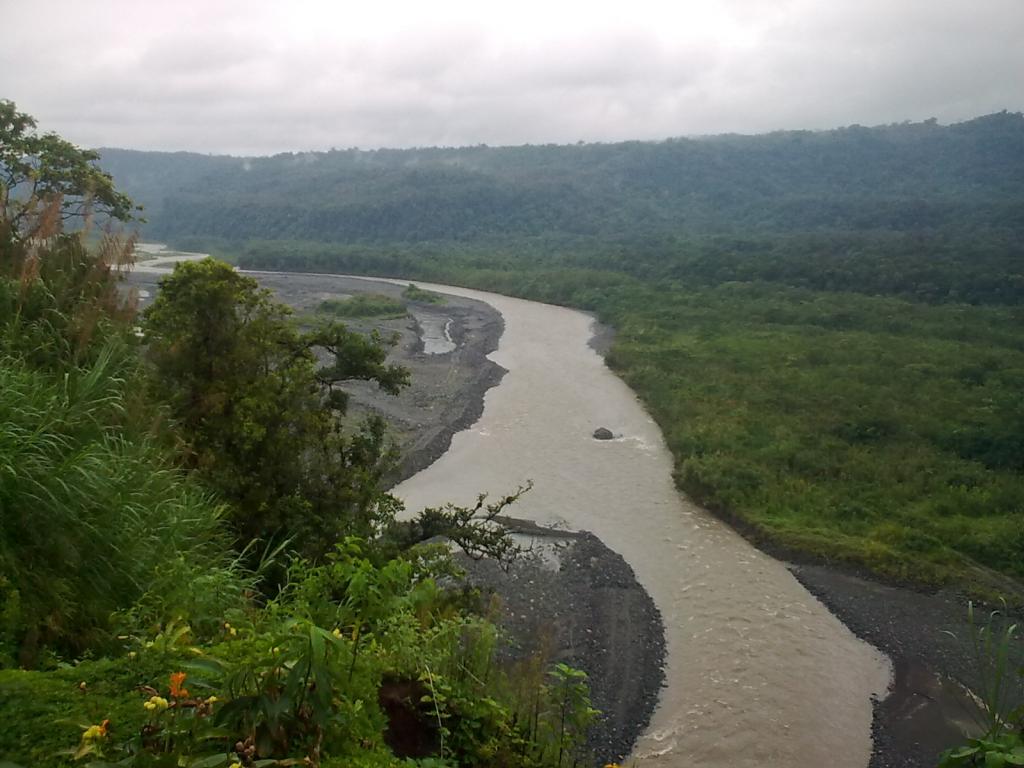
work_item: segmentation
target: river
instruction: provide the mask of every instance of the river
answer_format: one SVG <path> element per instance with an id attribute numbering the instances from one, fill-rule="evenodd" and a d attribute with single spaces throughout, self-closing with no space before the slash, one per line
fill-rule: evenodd
<path id="1" fill-rule="evenodd" d="M 574 310 L 454 287 L 420 284 L 423 288 L 483 300 L 502 313 L 506 328 L 492 359 L 509 371 L 500 384 L 487 392 L 483 416 L 472 428 L 456 434 L 446 455 L 393 489 L 411 511 L 448 502 L 471 505 L 482 490 L 499 496 L 530 480 L 535 487 L 518 502 L 511 514 L 549 525 L 588 530 L 625 558 L 663 615 L 667 653 L 665 686 L 650 724 L 632 755 L 638 766 L 724 768 L 811 766 L 865 768 L 871 753 L 872 697 L 885 695 L 890 675 L 889 659 L 856 637 L 798 582 L 783 564 L 759 552 L 727 526 L 677 493 L 671 478 L 672 460 L 658 428 L 629 389 L 590 347 L 593 318 Z M 160 273 L 199 254 L 164 254 L 155 249 L 156 260 L 136 266 L 136 271 Z M 591 435 L 599 425 L 611 429 L 616 439 L 598 442 Z"/>
<path id="2" fill-rule="evenodd" d="M 777 561 L 759 552 L 723 523 L 679 495 L 671 479 L 672 461 L 659 430 L 632 392 L 588 345 L 593 320 L 582 312 L 476 291 L 421 283 L 421 287 L 487 301 L 503 315 L 506 328 L 492 359 L 510 372 L 486 395 L 483 416 L 473 427 L 455 435 L 448 453 L 394 489 L 411 510 L 448 502 L 471 505 L 480 491 L 502 494 L 531 479 L 535 485 L 511 513 L 543 523 L 591 531 L 626 559 L 663 614 L 667 646 L 666 684 L 651 722 L 632 755 L 640 766 L 815 766 L 865 768 L 871 755 L 872 696 L 884 696 L 891 672 L 887 658 L 852 634 Z M 594 441 L 591 433 L 603 425 L 619 437 L 610 441 Z"/>

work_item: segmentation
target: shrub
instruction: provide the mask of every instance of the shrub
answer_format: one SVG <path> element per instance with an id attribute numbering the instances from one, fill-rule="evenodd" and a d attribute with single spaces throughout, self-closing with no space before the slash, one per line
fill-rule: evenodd
<path id="1" fill-rule="evenodd" d="M 438 304 L 446 304 L 446 298 L 440 294 L 423 289 L 412 283 L 410 283 L 402 294 L 405 299 L 421 303 Z"/>
<path id="2" fill-rule="evenodd" d="M 323 301 L 318 307 L 317 311 L 338 317 L 351 318 L 376 317 L 403 317 L 406 313 L 405 303 L 381 294 L 363 294 L 355 295 L 345 299 L 331 299 Z"/>

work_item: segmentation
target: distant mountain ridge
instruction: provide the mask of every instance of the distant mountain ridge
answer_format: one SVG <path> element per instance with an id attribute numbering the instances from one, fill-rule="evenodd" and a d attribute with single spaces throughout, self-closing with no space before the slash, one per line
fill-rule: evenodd
<path id="1" fill-rule="evenodd" d="M 146 207 L 145 237 L 169 239 L 194 236 L 240 241 L 255 239 L 296 239 L 329 242 L 401 242 L 533 237 L 628 237 L 686 233 L 875 230 L 917 231 L 995 229 L 1024 232 L 1024 114 L 1001 112 L 945 127 L 931 121 L 867 128 L 858 126 L 818 132 L 800 131 L 600 144 L 362 150 L 292 153 L 257 158 L 103 149 L 101 163 L 118 185 Z"/>

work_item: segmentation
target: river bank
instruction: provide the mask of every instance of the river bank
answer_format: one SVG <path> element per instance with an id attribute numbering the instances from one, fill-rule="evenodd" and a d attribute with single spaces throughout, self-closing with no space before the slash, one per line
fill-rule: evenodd
<path id="1" fill-rule="evenodd" d="M 961 656 L 935 637 L 947 629 L 962 630 L 963 604 L 949 595 L 941 607 L 932 596 L 875 583 L 826 566 L 790 566 L 797 579 L 855 633 L 888 653 L 894 659 L 895 681 L 892 695 L 874 707 L 874 748 L 871 758 L 872 766 L 934 765 L 936 753 L 951 739 L 957 742 L 963 718 L 954 686 L 933 685 L 934 671 L 947 674 Z M 482 410 L 484 395 L 501 377 L 502 369 L 485 356 L 496 347 L 502 330 L 484 310 L 468 308 L 465 331 L 455 344 L 464 354 L 441 367 L 438 360 L 422 360 L 425 385 L 408 405 L 422 415 L 404 419 L 407 424 L 419 423 L 423 442 L 405 441 L 419 458 L 406 466 L 405 477 L 417 463 L 425 466 L 444 453 L 455 432 L 475 422 Z M 635 639 L 616 644 L 614 631 L 623 614 L 603 623 L 594 619 L 595 614 L 623 599 L 621 594 L 596 595 L 594 584 L 581 577 L 568 587 L 570 597 L 549 603 L 554 590 L 544 578 L 513 579 L 506 600 L 531 607 L 531 611 L 511 611 L 514 626 L 516 616 L 567 617 L 571 620 L 554 622 L 560 630 L 566 626 L 571 648 L 584 660 L 598 656 L 594 649 L 614 647 L 613 663 L 591 674 L 596 689 L 610 672 L 627 669 L 642 682 L 638 700 L 654 703 L 659 679 L 635 672 L 661 666 L 656 653 L 661 621 L 641 620 L 626 618 Z M 298 307 L 311 306 L 327 291 L 323 276 L 290 275 L 281 278 L 282 299 Z M 646 723 L 639 709 L 624 703 L 636 700 L 624 694 L 617 699 L 612 685 L 611 705 L 626 709 L 620 729 L 604 754 L 613 755 L 632 742 Z M 593 573 L 617 573 L 620 569 L 614 559 L 626 562 L 594 538 L 588 545 L 601 545 L 585 561 Z M 426 355 L 406 336 L 396 349 L 412 362 Z M 359 290 L 359 285 L 332 282 L 345 279 L 331 277 L 330 294 L 342 290 Z M 585 643 L 571 639 L 586 628 L 599 635 Z M 394 407 L 386 397 L 375 403 L 371 395 L 366 408 Z M 536 623 L 521 621 L 525 637 L 536 636 Z M 576 563 L 566 570 L 573 578 L 589 570 Z M 843 658 L 831 658 L 835 673 L 842 674 Z M 385 283 L 373 283 L 374 292 L 388 293 Z M 638 586 L 631 570 L 624 582 Z M 260 274 L 261 283 L 269 280 L 277 279 Z M 453 339 L 461 333 L 453 323 Z M 953 692 L 948 700 L 944 696 L 947 687 Z M 403 329 L 415 336 L 415 327 Z M 756 613 L 747 618 L 756 622 Z M 422 374 L 414 368 L 414 378 Z"/>
<path id="2" fill-rule="evenodd" d="M 505 523 L 530 550 L 507 570 L 490 561 L 462 560 L 470 584 L 497 597 L 502 607 L 498 621 L 509 635 L 508 653 L 520 659 L 536 656 L 584 670 L 588 675 L 593 705 L 602 713 L 587 745 L 601 763 L 624 760 L 651 719 L 662 686 L 665 643 L 660 613 L 626 561 L 590 532 L 551 529 L 526 520 L 508 519 Z M 445 303 L 415 309 L 445 319 L 455 348 L 443 354 L 427 354 L 422 337 L 422 322 L 416 318 L 345 320 L 348 325 L 363 331 L 399 335 L 388 361 L 406 366 L 411 372 L 411 386 L 398 396 L 387 395 L 371 385 L 356 381 L 349 386 L 352 416 L 373 412 L 385 416 L 403 452 L 398 467 L 389 480 L 394 486 L 432 464 L 447 451 L 454 435 L 472 426 L 482 415 L 486 393 L 500 382 L 507 371 L 487 357 L 497 349 L 505 326 L 501 314 L 484 302 L 446 294 Z M 331 277 L 329 285 L 320 277 L 289 274 L 256 273 L 259 282 L 300 313 L 311 311 L 321 300 L 367 291 L 400 299 L 404 286 L 355 278 Z M 606 328 L 594 337 L 603 352 L 610 345 L 611 330 Z"/>
<path id="3" fill-rule="evenodd" d="M 549 529 L 526 520 L 506 518 L 502 521 L 528 551 L 506 569 L 491 560 L 460 559 L 470 583 L 497 596 L 502 609 L 496 620 L 507 632 L 506 657 L 520 661 L 539 658 L 549 665 L 562 662 L 587 673 L 592 705 L 601 712 L 586 745 L 598 765 L 624 760 L 629 755 L 655 709 L 664 678 L 665 641 L 660 613 L 648 593 L 638 584 L 632 567 L 590 532 Z"/>
<path id="4" fill-rule="evenodd" d="M 384 417 L 402 454 L 399 464 L 388 480 L 392 486 L 430 465 L 448 449 L 452 435 L 472 425 L 481 415 L 486 391 L 500 382 L 505 370 L 486 357 L 496 349 L 504 328 L 501 315 L 486 303 L 452 296 L 441 305 L 414 305 L 414 315 L 385 318 L 344 318 L 345 324 L 355 330 L 397 339 L 389 355 L 389 362 L 401 364 L 411 371 L 412 385 L 396 396 L 383 393 L 372 383 L 356 381 L 345 384 L 350 395 L 349 412 L 355 421 L 372 412 Z M 301 273 L 250 273 L 280 301 L 290 306 L 299 318 L 312 318 L 323 301 L 369 292 L 401 300 L 402 285 L 336 276 L 325 278 Z M 145 308 L 157 291 L 157 284 L 164 271 L 147 264 L 128 275 L 127 284 L 138 292 L 141 308 Z M 424 349 L 422 321 L 427 318 L 440 320 L 449 334 L 454 348 L 443 354 L 432 354 Z"/>
<path id="5" fill-rule="evenodd" d="M 894 673 L 888 697 L 875 703 L 871 768 L 934 768 L 942 751 L 963 742 L 966 734 L 979 735 L 982 718 L 972 691 L 982 691 L 983 669 L 971 648 L 972 627 L 967 622 L 967 598 L 952 590 L 927 590 L 889 584 L 845 568 L 818 564 L 791 565 L 797 579 L 855 633 L 892 658 Z M 1024 668 L 1024 638 L 1018 636 L 1015 650 L 1011 650 L 1011 669 Z M 991 608 L 977 606 L 976 622 L 983 626 Z M 1009 617 L 1007 621 L 1019 621 L 1020 617 Z"/>
<path id="6" fill-rule="evenodd" d="M 977 726 L 977 707 L 965 686 L 977 687 L 977 672 L 967 648 L 966 602 L 956 593 L 930 593 L 884 583 L 828 565 L 791 563 L 787 566 L 800 583 L 859 637 L 886 653 L 893 661 L 893 679 L 887 696 L 873 703 L 871 767 L 934 766 L 941 751 L 963 741 L 964 734 Z M 550 592 L 550 588 L 532 588 L 540 579 L 513 579 L 526 594 L 516 604 L 534 609 Z M 603 355 L 611 345 L 611 329 L 595 327 L 590 346 Z M 635 642 L 641 648 L 652 642 L 652 632 L 660 628 L 651 623 L 640 622 L 642 638 Z M 596 685 L 616 675 L 614 670 L 596 668 L 592 672 Z M 637 659 L 627 651 L 617 657 L 620 667 L 628 669 Z M 537 625 L 520 626 L 516 636 L 529 637 L 537 633 Z M 550 610 L 548 616 L 566 615 L 564 611 Z M 603 644 L 607 648 L 609 634 L 605 627 Z M 618 755 L 606 751 L 609 760 Z"/>
<path id="7" fill-rule="evenodd" d="M 590 533 L 543 528 L 527 521 L 509 520 L 508 525 L 532 550 L 506 571 L 490 561 L 463 561 L 471 584 L 497 597 L 503 607 L 498 620 L 510 636 L 509 652 L 521 659 L 537 655 L 553 662 L 563 662 L 588 672 L 594 706 L 603 712 L 588 746 L 602 762 L 617 761 L 628 755 L 655 708 L 663 679 L 664 637 L 659 612 L 625 560 Z M 497 349 L 504 327 L 501 314 L 484 302 L 448 295 L 443 305 L 416 306 L 417 317 L 345 319 L 346 324 L 358 330 L 398 336 L 388 361 L 406 366 L 411 372 L 411 386 L 396 397 L 363 382 L 350 382 L 350 414 L 355 418 L 373 411 L 387 419 L 402 456 L 389 482 L 396 485 L 433 463 L 448 450 L 453 435 L 473 425 L 482 414 L 486 392 L 501 381 L 507 371 L 486 357 Z M 253 272 L 262 286 L 270 289 L 300 317 L 312 313 L 322 301 L 367 292 L 400 298 L 404 286 L 355 278 Z M 442 354 L 427 353 L 422 337 L 424 312 L 442 320 L 455 347 Z M 144 308 L 156 293 L 160 272 L 140 269 L 128 277 Z"/>

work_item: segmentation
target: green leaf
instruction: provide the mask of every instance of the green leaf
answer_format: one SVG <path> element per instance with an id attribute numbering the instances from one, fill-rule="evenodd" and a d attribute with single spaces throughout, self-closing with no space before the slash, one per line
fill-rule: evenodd
<path id="1" fill-rule="evenodd" d="M 198 675 L 206 674 L 215 677 L 220 677 L 224 675 L 226 671 L 226 667 L 221 661 L 206 656 L 205 658 L 193 659 L 186 662 L 182 665 L 185 670 Z"/>
<path id="2" fill-rule="evenodd" d="M 213 726 L 204 730 L 198 738 L 202 740 L 216 740 L 229 738 L 234 735 L 234 731 L 220 726 Z"/>
<path id="3" fill-rule="evenodd" d="M 231 754 L 218 754 L 194 760 L 188 768 L 218 768 L 218 766 L 227 765 L 231 758 Z"/>

